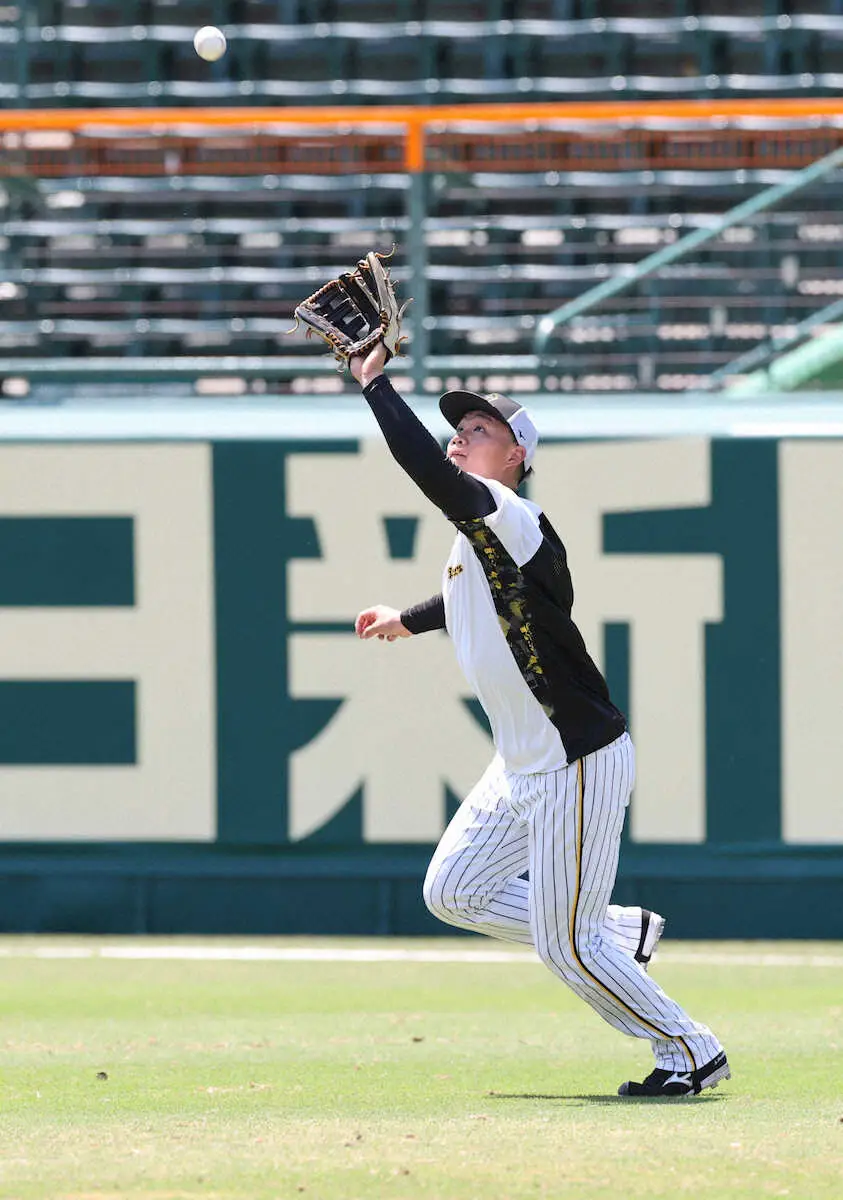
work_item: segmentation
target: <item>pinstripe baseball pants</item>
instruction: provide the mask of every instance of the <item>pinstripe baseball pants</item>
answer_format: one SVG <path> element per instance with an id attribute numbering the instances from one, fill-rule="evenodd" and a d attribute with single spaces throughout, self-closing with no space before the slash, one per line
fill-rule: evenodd
<path id="1" fill-rule="evenodd" d="M 623 910 L 608 905 L 617 870 L 621 832 L 634 779 L 634 748 L 628 733 L 608 746 L 553 772 L 523 775 L 507 772 L 497 757 L 449 823 L 430 864 L 424 884 L 424 900 L 432 913 L 445 922 L 492 936 L 533 945 L 546 966 L 611 1025 L 628 1035 L 650 1039 L 658 1068 L 687 1072 L 708 1062 L 722 1049 L 711 1031 L 693 1021 L 634 960 L 629 934 L 624 932 Z M 529 882 L 519 877 L 529 869 Z"/>

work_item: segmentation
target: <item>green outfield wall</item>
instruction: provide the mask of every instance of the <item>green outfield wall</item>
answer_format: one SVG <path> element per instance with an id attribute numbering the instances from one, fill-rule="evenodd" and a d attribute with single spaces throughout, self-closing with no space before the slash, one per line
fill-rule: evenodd
<path id="1" fill-rule="evenodd" d="M 355 436 L 333 441 L 291 440 L 7 443 L 0 446 L 0 924 L 4 931 L 247 933 L 432 933 L 443 929 L 424 911 L 419 887 L 430 852 L 450 813 L 492 756 L 487 731 L 459 675 L 444 633 L 393 644 L 358 642 L 351 629 L 356 611 L 374 601 L 404 606 L 435 593 L 453 530 L 409 484 L 377 439 Z M 843 937 L 843 438 L 698 438 L 546 442 L 530 489 L 566 540 L 576 588 L 575 617 L 630 719 L 639 764 L 615 899 L 665 911 L 676 937 Z"/>

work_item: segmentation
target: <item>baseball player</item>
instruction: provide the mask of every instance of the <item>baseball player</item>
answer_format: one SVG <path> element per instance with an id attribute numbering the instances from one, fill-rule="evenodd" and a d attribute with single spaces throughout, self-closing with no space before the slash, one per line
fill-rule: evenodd
<path id="1" fill-rule="evenodd" d="M 656 1066 L 642 1082 L 626 1081 L 618 1087 L 621 1096 L 692 1096 L 731 1077 L 726 1056 L 717 1038 L 664 993 L 643 969 L 665 923 L 656 913 L 608 905 L 617 870 L 621 832 L 634 779 L 634 748 L 625 724 L 571 617 L 573 593 L 564 545 L 540 508 L 516 493 L 532 465 L 539 437 L 527 412 L 508 397 L 450 390 L 441 397 L 440 409 L 455 431 L 445 453 L 389 383 L 383 370 L 388 354 L 381 343 L 365 356 L 350 357 L 349 364 L 397 462 L 457 530 L 439 594 L 402 612 L 380 604 L 361 611 L 354 626 L 359 637 L 393 640 L 445 627 L 453 641 L 460 666 L 488 716 L 496 750 L 493 761 L 451 821 L 434 854 L 423 887 L 430 912 L 450 924 L 533 946 L 548 968 L 618 1031 L 651 1041 Z"/>

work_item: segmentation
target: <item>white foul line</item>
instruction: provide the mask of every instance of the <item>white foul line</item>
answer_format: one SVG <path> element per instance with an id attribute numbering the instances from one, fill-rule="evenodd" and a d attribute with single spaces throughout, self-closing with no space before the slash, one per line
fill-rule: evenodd
<path id="1" fill-rule="evenodd" d="M 34 945 L 10 948 L 0 946 L 0 957 L 29 957 L 47 959 L 104 959 L 248 962 L 312 962 L 345 963 L 406 962 L 413 963 L 539 963 L 539 959 L 530 952 L 422 950 L 359 948 L 284 947 L 196 945 L 135 945 L 67 946 L 56 945 Z"/>
<path id="2" fill-rule="evenodd" d="M 244 962 L 400 963 L 463 964 L 540 964 L 540 959 L 529 951 L 377 948 L 373 947 L 346 948 L 305 946 L 287 947 L 250 945 L 235 946 L 191 944 L 159 945 L 148 943 L 132 944 L 74 945 L 25 943 L 21 945 L 0 945 L 0 958 L 28 958 L 61 960 L 94 959 Z M 779 968 L 843 968 L 843 954 L 808 952 L 746 951 L 718 951 L 666 948 L 653 959 L 654 965 L 729 966 Z"/>

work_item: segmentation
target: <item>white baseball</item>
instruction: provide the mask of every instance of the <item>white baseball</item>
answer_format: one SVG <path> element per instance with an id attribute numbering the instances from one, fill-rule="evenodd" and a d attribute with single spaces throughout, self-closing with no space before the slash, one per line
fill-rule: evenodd
<path id="1" fill-rule="evenodd" d="M 227 44 L 225 36 L 220 29 L 212 26 L 204 26 L 197 31 L 194 37 L 194 46 L 197 54 L 207 62 L 214 62 L 221 58 L 226 50 Z"/>

